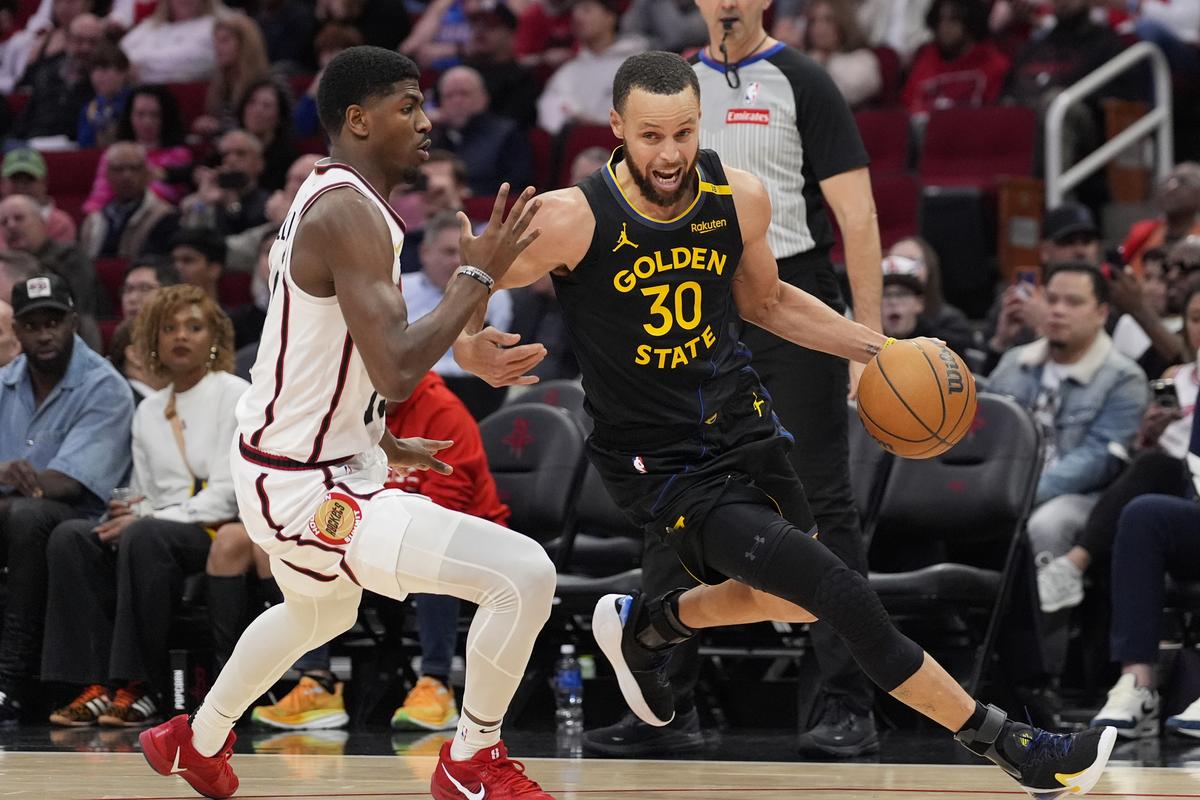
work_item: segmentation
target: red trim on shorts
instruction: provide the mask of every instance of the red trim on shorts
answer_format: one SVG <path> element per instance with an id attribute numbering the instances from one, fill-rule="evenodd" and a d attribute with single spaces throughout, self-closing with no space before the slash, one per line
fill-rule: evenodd
<path id="1" fill-rule="evenodd" d="M 331 576 L 316 572 L 293 564 L 281 558 L 280 561 L 285 565 L 295 571 L 315 580 L 322 582 L 330 582 L 336 580 L 338 576 Z"/>
<path id="2" fill-rule="evenodd" d="M 298 471 L 323 470 L 325 475 L 327 488 L 332 488 L 330 467 L 342 465 L 350 461 L 352 457 L 348 456 L 344 458 L 312 463 L 302 462 L 273 454 L 253 447 L 245 442 L 244 437 L 239 437 L 239 451 L 244 460 L 255 465 L 283 471 Z"/>
<path id="3" fill-rule="evenodd" d="M 352 490 L 343 482 L 338 482 L 335 485 L 347 494 L 357 499 L 365 500 L 369 500 L 391 487 L 381 487 L 381 488 L 366 494 L 357 493 Z"/>
<path id="4" fill-rule="evenodd" d="M 283 304 L 281 328 L 280 332 L 281 342 L 275 370 L 275 388 L 272 398 L 265 411 L 263 425 L 251 436 L 251 444 L 257 447 L 261 441 L 264 432 L 275 419 L 274 412 L 275 405 L 282 391 L 284 376 L 284 364 L 287 342 L 290 311 L 290 294 L 286 274 L 282 282 L 283 290 Z"/>
<path id="5" fill-rule="evenodd" d="M 341 398 L 346 382 L 350 358 L 353 351 L 353 342 L 348 330 L 345 338 L 334 391 L 331 400 L 329 408 L 323 418 L 311 452 L 308 458 L 308 462 L 318 462 L 323 445 L 324 439 L 329 429 L 333 417 Z"/>
<path id="6" fill-rule="evenodd" d="M 279 541 L 292 543 L 298 546 L 310 546 L 328 552 L 344 555 L 339 548 L 316 541 L 305 539 L 300 534 L 285 536 L 282 532 L 282 527 L 277 524 L 270 515 L 269 504 L 269 499 L 266 493 L 264 483 L 267 476 L 264 472 L 256 479 L 255 488 L 260 500 L 260 508 L 264 518 L 268 525 L 274 532 L 275 539 Z"/>
<path id="7" fill-rule="evenodd" d="M 319 175 L 323 175 L 331 170 L 338 169 L 345 170 L 353 175 L 382 203 L 396 223 L 400 226 L 402 232 L 407 233 L 407 224 L 391 206 L 387 199 L 382 196 L 360 173 L 351 166 L 342 162 L 335 162 L 327 158 L 316 164 L 313 170 Z"/>
<path id="8" fill-rule="evenodd" d="M 341 568 L 349 579 L 355 584 L 361 587 L 361 584 L 343 557 L 343 559 L 340 565 Z"/>

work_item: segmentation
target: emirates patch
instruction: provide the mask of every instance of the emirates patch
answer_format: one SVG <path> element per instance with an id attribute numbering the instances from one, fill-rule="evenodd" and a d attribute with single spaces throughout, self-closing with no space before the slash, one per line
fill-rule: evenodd
<path id="1" fill-rule="evenodd" d="M 725 120 L 726 124 L 745 124 L 770 125 L 771 109 L 752 108 L 737 108 L 727 110 Z"/>
<path id="2" fill-rule="evenodd" d="M 362 518 L 361 508 L 355 499 L 343 493 L 331 492 L 326 497 L 308 523 L 309 531 L 323 542 L 334 545 L 343 545 L 349 543 Z"/>

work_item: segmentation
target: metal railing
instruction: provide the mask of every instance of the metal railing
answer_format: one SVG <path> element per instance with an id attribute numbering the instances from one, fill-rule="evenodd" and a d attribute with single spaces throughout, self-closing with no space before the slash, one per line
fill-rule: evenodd
<path id="1" fill-rule="evenodd" d="M 1157 45 L 1140 41 L 1061 92 L 1051 103 L 1045 115 L 1045 180 L 1046 208 L 1052 208 L 1061 204 L 1064 195 L 1118 156 L 1121 151 L 1156 130 L 1155 171 L 1158 178 L 1166 177 L 1173 164 L 1171 75 L 1165 57 Z M 1080 101 L 1119 75 L 1132 69 L 1143 61 L 1149 61 L 1153 72 L 1154 104 L 1148 113 L 1064 172 L 1062 134 L 1065 115 L 1071 105 Z"/>

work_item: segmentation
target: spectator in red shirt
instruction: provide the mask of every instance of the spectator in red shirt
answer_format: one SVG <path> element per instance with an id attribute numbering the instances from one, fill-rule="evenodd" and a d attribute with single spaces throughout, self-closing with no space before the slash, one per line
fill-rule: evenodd
<path id="1" fill-rule="evenodd" d="M 516 51 L 519 63 L 531 68 L 543 68 L 550 73 L 574 55 L 576 43 L 571 24 L 571 0 L 541 0 L 532 4 L 520 15 L 516 32 Z"/>
<path id="2" fill-rule="evenodd" d="M 935 0 L 928 13 L 926 23 L 934 38 L 917 52 L 909 76 L 902 93 L 902 99 L 911 114 L 926 114 L 933 110 L 961 106 L 977 106 L 994 103 L 999 97 L 1010 62 L 987 38 L 987 9 L 977 0 Z"/>
<path id="3" fill-rule="evenodd" d="M 1189 235 L 1200 235 L 1200 164 L 1193 162 L 1184 162 L 1175 166 L 1171 173 L 1158 184 L 1154 201 L 1161 214 L 1157 217 L 1137 222 L 1131 228 L 1121 246 L 1122 257 L 1140 277 L 1143 271 L 1143 258 L 1148 251 L 1158 248 L 1168 249 Z"/>

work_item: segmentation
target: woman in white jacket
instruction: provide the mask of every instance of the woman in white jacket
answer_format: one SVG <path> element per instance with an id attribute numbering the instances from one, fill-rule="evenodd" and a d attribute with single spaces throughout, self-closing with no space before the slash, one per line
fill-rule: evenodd
<path id="1" fill-rule="evenodd" d="M 211 79 L 215 69 L 215 58 L 213 44 L 213 30 L 217 16 L 227 11 L 221 0 L 160 0 L 154 12 L 130 31 L 119 43 L 131 63 L 138 82 L 148 84 L 185 83 Z"/>
<path id="2" fill-rule="evenodd" d="M 167 640 L 173 612 L 187 574 L 203 572 L 215 527 L 238 515 L 228 458 L 236 427 L 234 407 L 249 384 L 233 375 L 233 331 L 231 321 L 201 289 L 188 284 L 162 288 L 138 315 L 133 345 L 145 353 L 148 369 L 171 383 L 141 402 L 134 416 L 132 439 L 133 456 L 132 497 L 112 499 L 104 521 L 71 520 L 55 528 L 48 545 L 49 583 L 42 679 L 86 687 L 73 702 L 53 713 L 51 722 L 65 726 L 141 727 L 158 718 L 159 694 L 169 689 Z M 111 696 L 106 683 L 117 688 Z"/>

